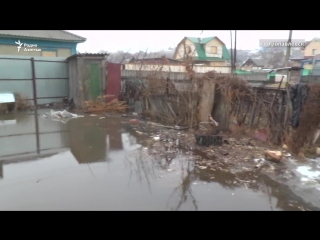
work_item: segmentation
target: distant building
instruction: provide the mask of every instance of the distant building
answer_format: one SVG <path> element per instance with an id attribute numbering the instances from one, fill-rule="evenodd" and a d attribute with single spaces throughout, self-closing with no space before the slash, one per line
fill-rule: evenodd
<path id="1" fill-rule="evenodd" d="M 263 59 L 248 58 L 241 66 L 241 70 L 252 71 L 258 71 L 263 69 L 264 68 L 268 67 L 267 61 Z"/>
<path id="2" fill-rule="evenodd" d="M 177 60 L 184 60 L 191 59 L 195 63 L 200 64 L 204 64 L 210 66 L 214 66 L 218 67 L 227 66 L 230 59 L 230 54 L 224 43 L 217 37 L 200 38 L 190 37 L 185 37 L 177 46 L 173 58 Z"/>
<path id="3" fill-rule="evenodd" d="M 300 48 L 300 54 L 298 54 L 291 56 L 289 60 L 290 60 L 291 66 L 299 66 L 305 65 L 305 66 L 305 69 L 308 70 L 312 68 L 312 64 L 305 64 L 306 62 L 305 60 L 303 63 L 303 60 L 312 59 L 315 57 L 317 57 L 320 53 L 320 38 L 315 38 L 310 41 L 306 41 L 305 44 L 305 46 Z M 310 61 L 306 61 L 308 62 L 312 63 L 312 60 Z"/>
<path id="4" fill-rule="evenodd" d="M 303 55 L 305 59 L 309 59 L 312 58 L 317 55 L 320 54 L 320 38 L 315 38 L 310 41 L 308 41 L 306 42 L 304 47 L 301 48 Z"/>
<path id="5" fill-rule="evenodd" d="M 311 59 L 307 59 L 301 60 L 301 64 L 300 67 L 303 68 L 301 75 L 320 75 L 320 54 L 316 56 L 315 56 Z"/>
<path id="6" fill-rule="evenodd" d="M 30 56 L 57 57 L 68 57 L 72 55 L 77 53 L 76 48 L 78 43 L 86 42 L 86 38 L 81 37 L 63 30 L 0 30 L 0 55 L 7 55 Z"/>

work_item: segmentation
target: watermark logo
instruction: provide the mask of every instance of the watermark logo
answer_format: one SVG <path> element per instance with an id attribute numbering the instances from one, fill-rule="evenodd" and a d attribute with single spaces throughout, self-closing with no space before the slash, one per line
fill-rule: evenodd
<path id="1" fill-rule="evenodd" d="M 14 42 L 20 46 L 17 47 L 18 51 L 19 52 L 21 48 L 21 46 L 24 44 L 19 41 L 21 40 L 16 41 L 18 42 Z"/>
<path id="2" fill-rule="evenodd" d="M 295 48 L 295 47 L 298 48 L 305 47 L 305 40 L 301 39 L 293 39 L 289 42 L 288 43 L 288 39 L 260 39 L 260 47 L 266 48 L 271 47 L 287 47 L 289 46 Z"/>
<path id="3" fill-rule="evenodd" d="M 33 44 L 21 43 L 19 39 L 18 41 L 14 42 L 18 45 L 17 48 L 19 53 L 22 48 L 22 51 L 29 51 L 27 52 L 32 51 L 41 51 L 41 49 L 37 47 L 37 44 Z"/>

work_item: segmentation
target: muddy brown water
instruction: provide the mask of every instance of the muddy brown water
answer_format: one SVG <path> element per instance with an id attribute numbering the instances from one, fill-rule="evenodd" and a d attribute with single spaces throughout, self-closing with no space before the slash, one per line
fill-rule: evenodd
<path id="1" fill-rule="evenodd" d="M 82 118 L 73 119 L 65 123 L 40 117 L 49 110 L 40 110 L 36 116 L 33 112 L 1 115 L 0 117 L 0 210 L 268 210 L 319 210 L 291 192 L 289 188 L 266 177 L 258 176 L 250 172 L 243 173 L 236 175 L 227 171 L 227 166 L 222 166 L 214 172 L 196 167 L 193 156 L 195 153 L 177 150 L 168 154 L 157 149 L 149 135 L 155 130 L 137 125 L 131 126 L 127 119 L 102 115 L 94 116 L 86 115 Z M 247 179 L 243 182 L 238 178 Z M 134 128 L 139 128 L 138 133 Z"/>

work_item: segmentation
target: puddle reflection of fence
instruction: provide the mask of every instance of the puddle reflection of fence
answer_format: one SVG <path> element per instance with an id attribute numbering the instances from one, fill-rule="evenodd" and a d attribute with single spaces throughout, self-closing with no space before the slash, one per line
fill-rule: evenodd
<path id="1" fill-rule="evenodd" d="M 1 161 L 0 163 L 0 179 L 4 178 L 3 177 L 3 165 Z"/>
<path id="2" fill-rule="evenodd" d="M 122 132 L 122 124 L 114 123 L 108 120 L 107 121 L 97 118 L 89 117 L 74 119 L 64 124 L 58 121 L 54 121 L 40 117 L 43 113 L 40 109 L 39 112 L 28 114 L 8 114 L 0 117 L 0 160 L 14 160 L 32 158 L 42 155 L 53 154 L 57 153 L 65 149 L 69 149 L 80 164 L 85 163 L 90 163 L 107 161 L 107 156 L 108 152 L 117 151 L 125 151 L 133 145 L 135 145 L 134 141 L 132 142 L 131 136 L 125 136 Z"/>
<path id="3" fill-rule="evenodd" d="M 0 159 L 11 159 L 23 157 L 27 155 L 31 156 L 51 153 L 59 150 L 68 147 L 68 136 L 69 130 L 66 125 L 62 125 L 57 122 L 49 122 L 44 119 L 39 119 L 36 111 L 35 114 L 27 114 L 7 115 L 0 126 Z"/>

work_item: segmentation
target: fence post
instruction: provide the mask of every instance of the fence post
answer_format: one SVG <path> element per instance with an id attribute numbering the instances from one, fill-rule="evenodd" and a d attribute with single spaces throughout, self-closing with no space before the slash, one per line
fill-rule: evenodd
<path id="1" fill-rule="evenodd" d="M 33 89 L 33 93 L 35 108 L 37 108 L 37 97 L 36 82 L 35 67 L 34 58 L 31 58 L 32 75 Z"/>
<path id="2" fill-rule="evenodd" d="M 36 138 L 36 142 L 37 154 L 40 154 L 40 147 L 39 130 L 38 114 L 37 109 L 37 97 L 36 82 L 35 67 L 34 58 L 31 58 L 32 76 L 33 89 L 33 93 L 35 109 L 35 114 L 34 112 L 35 120 L 35 126 Z"/>

